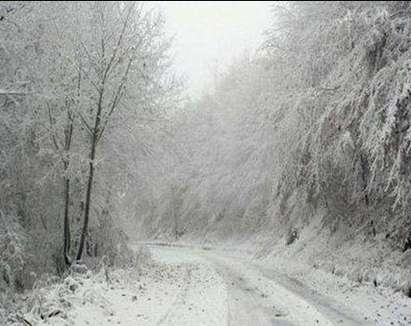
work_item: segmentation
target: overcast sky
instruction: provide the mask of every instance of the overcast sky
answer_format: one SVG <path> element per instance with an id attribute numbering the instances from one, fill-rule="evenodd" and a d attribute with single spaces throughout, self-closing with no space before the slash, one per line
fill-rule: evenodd
<path id="1" fill-rule="evenodd" d="M 242 55 L 246 51 L 255 51 L 262 41 L 262 33 L 270 24 L 270 1 L 251 1 L 237 2 L 223 1 L 219 2 L 207 1 L 180 1 L 163 1 L 153 2 L 149 1 L 148 6 L 156 7 L 163 11 L 167 22 L 166 27 L 168 33 L 176 37 L 172 50 L 175 60 L 176 68 L 179 74 L 183 74 L 187 79 L 188 92 L 195 97 L 201 94 L 204 89 L 212 85 L 213 77 L 216 71 L 223 70 L 233 59 Z"/>

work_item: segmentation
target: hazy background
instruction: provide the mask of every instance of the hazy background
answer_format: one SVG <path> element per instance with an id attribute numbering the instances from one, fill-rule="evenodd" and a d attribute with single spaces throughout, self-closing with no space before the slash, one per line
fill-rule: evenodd
<path id="1" fill-rule="evenodd" d="M 176 37 L 172 50 L 175 60 L 175 65 L 178 73 L 184 75 L 187 81 L 188 93 L 194 97 L 198 97 L 204 89 L 212 85 L 215 75 L 226 67 L 229 63 L 247 51 L 253 53 L 261 43 L 263 31 L 270 25 L 270 1 L 247 1 L 234 3 L 227 1 L 216 2 L 210 1 L 189 1 L 185 2 L 169 1 L 148 2 L 147 6 L 159 9 L 164 13 L 166 20 L 166 31 Z"/>

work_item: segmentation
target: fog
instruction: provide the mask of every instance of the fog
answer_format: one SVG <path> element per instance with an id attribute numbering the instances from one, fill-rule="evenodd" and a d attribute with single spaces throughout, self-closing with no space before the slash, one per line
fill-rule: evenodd
<path id="1" fill-rule="evenodd" d="M 168 35 L 176 37 L 171 49 L 175 59 L 175 69 L 177 73 L 185 77 L 188 94 L 194 97 L 201 95 L 208 87 L 212 87 L 215 79 L 234 59 L 239 58 L 245 53 L 252 54 L 260 47 L 264 38 L 263 34 L 271 24 L 271 11 L 272 3 L 268 1 L 243 1 L 234 3 L 229 1 L 164 1 L 152 2 L 148 1 L 147 6 L 162 11 L 166 20 L 166 30 Z"/>

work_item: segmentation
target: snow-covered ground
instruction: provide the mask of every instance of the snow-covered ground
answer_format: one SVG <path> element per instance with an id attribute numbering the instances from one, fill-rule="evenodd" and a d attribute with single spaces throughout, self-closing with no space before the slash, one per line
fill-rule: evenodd
<path id="1" fill-rule="evenodd" d="M 227 325 L 356 325 L 411 325 L 411 300 L 400 293 L 394 293 L 391 289 L 375 288 L 368 284 L 360 285 L 347 278 L 343 278 L 320 270 L 316 270 L 297 262 L 285 261 L 253 260 L 238 251 L 205 250 L 182 247 L 165 248 L 161 247 L 151 247 L 152 251 L 157 260 L 169 261 L 172 256 L 175 262 L 187 260 L 193 261 L 195 256 L 199 264 L 205 264 L 215 269 L 224 280 L 227 287 L 228 295 L 227 300 L 228 320 Z"/>
<path id="2" fill-rule="evenodd" d="M 226 303 L 227 299 L 226 285 L 216 271 L 205 264 L 201 264 L 185 255 L 184 259 L 173 261 L 155 261 L 145 262 L 143 268 L 138 269 L 109 271 L 103 270 L 95 276 L 90 272 L 83 274 L 73 274 L 67 277 L 64 281 L 37 289 L 21 298 L 19 311 L 17 315 L 10 315 L 7 325 L 50 325 L 61 326 L 74 325 L 78 326 L 91 325 L 226 325 L 227 315 Z"/>
<path id="3" fill-rule="evenodd" d="M 29 295 L 24 303 L 24 307 L 14 319 L 16 324 L 31 325 L 165 325 L 188 325 L 192 326 L 205 325 L 254 325 L 411 325 L 411 300 L 403 295 L 365 285 L 354 284 L 351 280 L 320 271 L 306 269 L 296 263 L 255 260 L 236 252 L 196 248 L 149 245 L 152 259 L 139 269 L 108 271 L 103 270 L 98 274 L 73 274 L 60 283 L 38 289 Z M 13 324 L 11 318 L 7 324 Z"/>

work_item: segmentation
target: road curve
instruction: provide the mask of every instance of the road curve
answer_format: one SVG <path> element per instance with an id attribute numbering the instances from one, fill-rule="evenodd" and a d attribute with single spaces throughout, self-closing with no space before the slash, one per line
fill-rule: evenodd
<path id="1" fill-rule="evenodd" d="M 227 326 L 265 326 L 269 325 L 290 326 L 299 326 L 320 325 L 324 326 L 341 325 L 348 326 L 371 325 L 362 320 L 352 311 L 338 304 L 331 299 L 307 289 L 301 284 L 275 272 L 275 271 L 253 264 L 249 260 L 229 256 L 223 253 L 210 250 L 203 250 L 184 247 L 170 247 L 149 245 L 150 249 L 159 259 L 172 257 L 176 263 L 192 263 L 205 264 L 213 268 L 225 282 L 227 291 Z"/>

